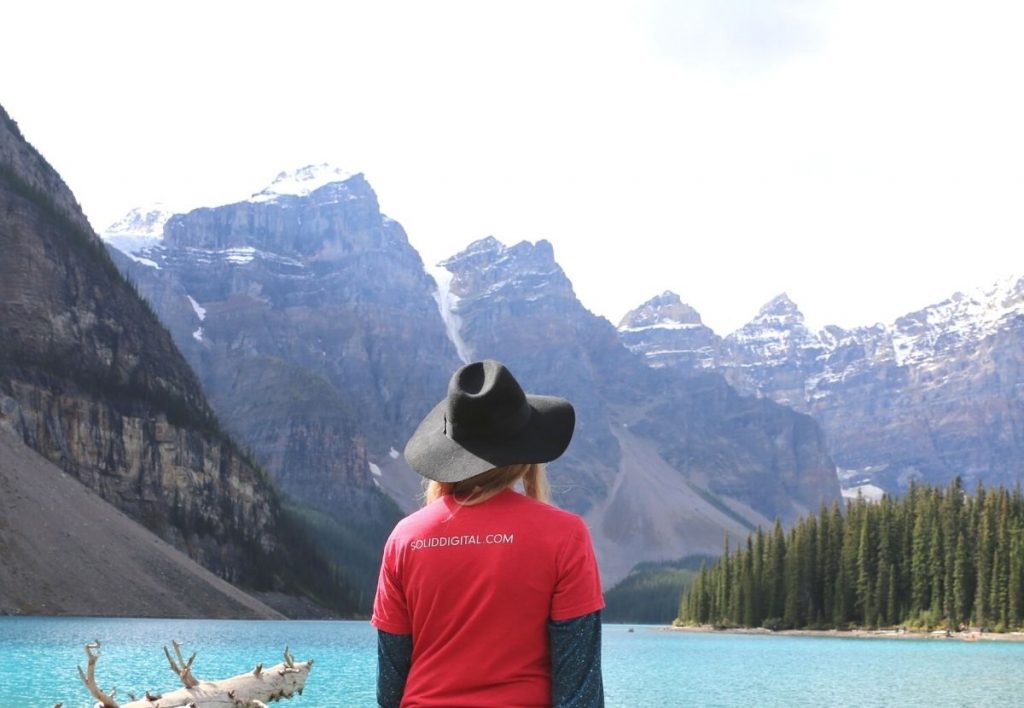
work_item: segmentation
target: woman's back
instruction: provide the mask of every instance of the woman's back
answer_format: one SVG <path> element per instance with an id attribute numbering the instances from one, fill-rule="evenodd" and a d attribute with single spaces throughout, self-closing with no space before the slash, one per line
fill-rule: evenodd
<path id="1" fill-rule="evenodd" d="M 479 505 L 463 505 L 449 494 L 409 516 L 395 528 L 385 550 L 373 622 L 379 629 L 395 634 L 411 634 L 414 639 L 412 661 L 402 705 L 421 706 L 542 706 L 551 704 L 551 660 L 549 652 L 548 622 L 576 617 L 598 610 L 604 605 L 588 530 L 580 518 L 507 489 Z"/>

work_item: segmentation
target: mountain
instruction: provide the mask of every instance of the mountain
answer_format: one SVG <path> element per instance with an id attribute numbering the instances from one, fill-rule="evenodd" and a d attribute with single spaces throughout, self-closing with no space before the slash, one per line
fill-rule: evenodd
<path id="1" fill-rule="evenodd" d="M 639 560 L 718 552 L 724 531 L 739 535 L 778 516 L 790 521 L 839 495 L 835 472 L 814 422 L 768 400 L 742 397 L 719 375 L 687 376 L 650 369 L 620 342 L 614 326 L 583 308 L 547 240 L 506 246 L 489 236 L 427 271 L 399 223 L 380 213 L 376 196 L 363 175 L 318 164 L 279 174 L 272 184 L 242 202 L 170 216 L 159 237 L 111 254 L 162 318 L 197 373 L 221 421 L 253 450 L 286 492 L 326 522 L 336 537 L 335 558 L 360 565 L 362 580 L 371 588 L 380 543 L 399 513 L 415 506 L 420 485 L 398 453 L 423 414 L 445 395 L 449 374 L 463 362 L 492 356 L 506 362 L 528 389 L 568 397 L 578 409 L 577 433 L 567 455 L 549 467 L 556 500 L 591 521 L 607 582 L 621 577 Z M 109 238 L 124 241 L 124 228 Z"/>
<path id="2" fill-rule="evenodd" d="M 813 416 L 826 430 L 830 449 L 848 489 L 901 492 L 915 479 L 942 485 L 958 474 L 969 486 L 977 482 L 1012 485 L 1023 478 L 1019 463 L 1024 454 L 1024 278 L 1010 278 L 970 293 L 957 293 L 945 301 L 903 316 L 891 323 L 845 330 L 831 325 L 818 332 L 809 331 L 797 306 L 785 294 L 772 300 L 745 327 L 717 341 L 717 356 L 705 357 L 702 343 L 688 339 L 686 330 L 637 331 L 632 313 L 619 328 L 622 340 L 654 366 L 670 366 L 692 371 L 696 368 L 720 372 L 742 392 L 769 397 Z M 663 308 L 654 299 L 636 311 L 654 319 Z M 674 362 L 657 356 L 658 349 L 681 350 Z"/>
<path id="3" fill-rule="evenodd" d="M 392 499 L 405 511 L 414 507 L 420 485 L 398 454 L 419 418 L 444 395 L 451 371 L 472 358 L 494 357 L 505 361 L 528 388 L 571 398 L 578 411 L 577 433 L 569 454 L 550 467 L 557 502 L 588 516 L 595 529 L 607 581 L 623 576 L 636 561 L 718 551 L 725 529 L 735 535 L 778 514 L 789 520 L 839 494 L 833 467 L 812 421 L 765 400 L 743 399 L 718 375 L 695 379 L 651 371 L 619 342 L 614 326 L 584 309 L 546 241 L 505 246 L 492 237 L 480 240 L 428 272 L 399 224 L 380 213 L 375 193 L 362 175 L 319 164 L 280 174 L 273 184 L 243 202 L 176 215 L 166 221 L 161 239 L 113 256 L 162 318 L 197 372 L 224 424 L 248 444 L 288 494 L 330 521 L 333 534 L 343 537 L 334 557 L 353 559 L 353 543 L 367 584 L 378 559 L 367 550 L 380 542 L 397 515 Z"/>
<path id="4" fill-rule="evenodd" d="M 435 297 L 435 285 L 399 223 L 381 214 L 375 193 L 362 174 L 351 174 L 325 164 L 283 173 L 246 201 L 170 216 L 158 238 L 112 256 L 159 315 L 190 362 L 224 425 L 250 448 L 285 493 L 313 512 L 323 534 L 340 538 L 334 556 L 373 587 L 382 542 L 402 512 L 382 488 L 386 484 L 407 509 L 415 503 L 418 479 L 395 458 L 423 414 L 440 396 L 459 360 L 442 323 Z M 107 237 L 115 247 L 123 233 Z"/>
<path id="5" fill-rule="evenodd" d="M 342 609 L 351 600 L 330 580 L 329 569 L 294 531 L 284 515 L 273 486 L 220 426 L 196 378 L 158 318 L 116 268 L 99 238 L 94 234 L 70 190 L 36 150 L 25 141 L 15 122 L 0 108 L 0 278 L 0 407 L 10 426 L 28 447 L 86 485 L 101 497 L 221 577 L 252 589 L 298 591 L 300 578 L 305 590 Z"/>
<path id="6" fill-rule="evenodd" d="M 440 264 L 447 273 L 448 312 L 449 332 L 469 357 L 502 359 L 529 390 L 567 397 L 577 408 L 577 431 L 566 456 L 550 466 L 551 483 L 560 504 L 585 515 L 591 527 L 606 583 L 620 579 L 636 562 L 720 551 L 723 531 L 742 536 L 755 524 L 767 524 L 777 515 L 789 521 L 839 496 L 835 470 L 825 450 L 821 432 L 811 419 L 767 400 L 742 397 L 715 373 L 684 377 L 669 369 L 652 369 L 620 342 L 614 325 L 588 311 L 577 299 L 567 276 L 555 260 L 549 241 L 508 246 L 489 236 Z"/>

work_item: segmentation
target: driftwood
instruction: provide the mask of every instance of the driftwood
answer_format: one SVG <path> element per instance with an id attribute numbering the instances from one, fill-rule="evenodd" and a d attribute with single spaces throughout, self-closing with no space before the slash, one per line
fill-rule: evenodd
<path id="1" fill-rule="evenodd" d="M 130 695 L 130 703 L 119 704 L 116 699 L 116 688 L 107 693 L 100 689 L 95 679 L 95 667 L 99 657 L 100 641 L 96 641 L 85 646 L 88 662 L 86 671 L 78 667 L 80 678 L 97 702 L 94 708 L 266 708 L 266 703 L 301 694 L 313 663 L 313 659 L 303 662 L 296 662 L 286 646 L 282 663 L 266 668 L 259 662 L 251 672 L 218 681 L 198 681 L 192 673 L 192 665 L 196 656 L 195 652 L 185 661 L 178 642 L 172 642 L 175 656 L 164 646 L 164 653 L 172 670 L 185 687 L 161 694 L 146 692 L 142 700 Z"/>

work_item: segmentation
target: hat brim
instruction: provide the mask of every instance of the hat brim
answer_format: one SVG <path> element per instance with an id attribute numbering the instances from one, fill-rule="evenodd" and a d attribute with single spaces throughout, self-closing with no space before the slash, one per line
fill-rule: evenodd
<path id="1" fill-rule="evenodd" d="M 498 442 L 478 440 L 461 444 L 445 435 L 445 422 L 446 400 L 442 400 L 428 413 L 406 445 L 404 452 L 405 459 L 418 474 L 432 480 L 451 483 L 461 481 L 495 468 L 507 465 L 550 462 L 563 454 L 571 440 L 575 424 L 575 411 L 566 399 L 550 396 L 526 395 L 527 402 L 532 410 L 529 421 L 516 435 Z"/>

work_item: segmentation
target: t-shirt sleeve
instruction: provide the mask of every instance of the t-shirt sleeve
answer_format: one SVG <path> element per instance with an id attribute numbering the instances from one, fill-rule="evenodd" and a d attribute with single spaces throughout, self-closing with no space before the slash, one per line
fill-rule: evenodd
<path id="1" fill-rule="evenodd" d="M 371 624 L 378 629 L 392 634 L 409 635 L 412 631 L 405 594 L 401 584 L 398 547 L 390 538 L 385 547 L 375 597 Z"/>
<path id="2" fill-rule="evenodd" d="M 599 572 L 589 531 L 581 518 L 575 517 L 575 528 L 572 533 L 566 535 L 567 541 L 559 553 L 557 579 L 551 606 L 550 619 L 554 621 L 569 619 L 587 614 L 603 609 L 604 605 Z"/>

